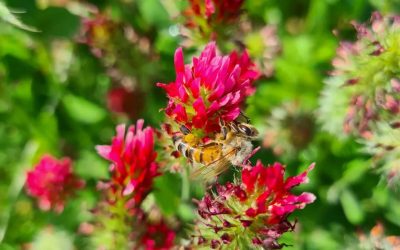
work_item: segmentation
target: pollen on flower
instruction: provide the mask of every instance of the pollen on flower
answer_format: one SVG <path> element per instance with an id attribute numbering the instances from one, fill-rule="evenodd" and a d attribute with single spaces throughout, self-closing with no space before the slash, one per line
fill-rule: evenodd
<path id="1" fill-rule="evenodd" d="M 59 160 L 50 155 L 44 155 L 39 162 L 34 168 L 33 170 L 28 171 L 26 181 L 26 189 L 28 194 L 33 197 L 37 198 L 40 209 L 47 211 L 48 210 L 52 209 L 58 212 L 62 212 L 65 204 L 68 199 L 75 194 L 77 190 L 83 188 L 85 184 L 83 180 L 79 179 L 73 172 L 71 159 L 66 157 Z"/>
<path id="2" fill-rule="evenodd" d="M 299 175 L 284 179 L 285 169 L 280 163 L 276 163 L 271 166 L 265 167 L 259 160 L 255 166 L 243 169 L 242 174 L 242 179 L 235 184 L 229 183 L 222 185 L 217 185 L 215 193 L 210 194 L 206 194 L 202 200 L 198 202 L 198 207 L 199 219 L 195 226 L 195 233 L 192 240 L 193 246 L 216 248 L 222 245 L 236 250 L 240 247 L 238 242 L 244 243 L 248 246 L 259 246 L 269 249 L 281 248 L 284 244 L 279 244 L 278 240 L 283 233 L 293 230 L 295 225 L 288 221 L 288 216 L 297 209 L 302 209 L 308 204 L 314 202 L 315 198 L 313 194 L 305 192 L 299 195 L 294 195 L 291 191 L 292 188 L 308 181 L 307 173 L 313 168 L 313 164 L 304 172 Z"/>
<path id="3" fill-rule="evenodd" d="M 254 92 L 253 82 L 259 77 L 259 73 L 255 68 L 246 51 L 240 55 L 235 52 L 225 56 L 218 55 L 215 43 L 209 43 L 199 57 L 193 58 L 192 64 L 184 64 L 183 52 L 181 48 L 177 49 L 175 53 L 175 62 L 176 80 L 168 84 L 158 83 L 157 85 L 165 90 L 169 99 L 168 104 L 165 110 L 166 114 L 178 123 L 188 127 L 198 129 L 208 133 L 219 131 L 219 127 L 218 122 L 220 118 L 227 122 L 231 121 L 238 117 L 240 113 L 240 107 L 243 103 L 246 97 L 250 95 Z"/>

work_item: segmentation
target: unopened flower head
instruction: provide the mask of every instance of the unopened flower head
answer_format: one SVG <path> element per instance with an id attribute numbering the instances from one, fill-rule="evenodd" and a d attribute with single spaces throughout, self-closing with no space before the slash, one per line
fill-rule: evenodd
<path id="1" fill-rule="evenodd" d="M 174 119 L 177 123 L 186 125 L 188 128 L 200 130 L 206 133 L 219 131 L 219 127 L 218 123 L 220 118 L 227 122 L 231 121 L 238 117 L 240 113 L 240 105 L 244 103 L 245 98 L 254 92 L 253 81 L 257 79 L 259 75 L 255 68 L 246 51 L 241 56 L 234 52 L 225 56 L 218 55 L 215 43 L 209 43 L 199 57 L 194 57 L 191 65 L 184 63 L 183 53 L 181 48 L 177 49 L 175 53 L 175 62 L 176 80 L 168 84 L 163 84 L 159 83 L 158 86 L 164 88 L 167 93 L 169 100 L 168 104 L 165 110 L 167 115 Z"/>
<path id="2" fill-rule="evenodd" d="M 301 209 L 315 200 L 315 196 L 310 193 L 303 193 L 299 195 L 295 195 L 291 193 L 291 189 L 300 184 L 308 181 L 307 174 L 313 167 L 312 164 L 308 170 L 297 176 L 291 177 L 284 179 L 285 167 L 278 163 L 266 168 L 259 160 L 255 166 L 242 171 L 242 177 L 240 183 L 235 184 L 229 183 L 222 185 L 217 185 L 217 191 L 212 194 L 206 194 L 204 198 L 198 203 L 198 212 L 200 217 L 195 227 L 193 244 L 200 248 L 218 248 L 223 247 L 227 249 L 241 249 L 241 246 L 249 246 L 272 249 L 284 246 L 277 241 L 283 233 L 293 230 L 295 225 L 288 221 L 288 216 L 297 209 Z"/>
<path id="3" fill-rule="evenodd" d="M 394 117 L 398 116 L 400 112 L 400 79 L 398 59 L 400 55 L 399 41 L 400 37 L 400 16 L 390 16 L 384 17 L 376 12 L 372 14 L 370 26 L 353 22 L 359 38 L 354 42 L 341 42 L 337 51 L 337 55 L 333 62 L 334 69 L 331 77 L 327 80 L 321 103 L 320 117 L 326 129 L 336 134 L 342 133 L 339 128 L 343 128 L 345 133 L 357 134 L 367 138 L 371 136 L 371 125 L 377 121 L 392 122 Z"/>
<path id="4" fill-rule="evenodd" d="M 158 165 L 155 161 L 157 154 L 154 149 L 154 130 L 150 127 L 143 128 L 144 120 L 138 120 L 136 124 L 131 126 L 126 130 L 125 125 L 120 125 L 116 127 L 117 134 L 113 139 L 111 145 L 96 146 L 96 148 L 99 154 L 104 158 L 111 161 L 111 165 L 110 170 L 112 174 L 112 178 L 109 184 L 111 190 L 115 195 L 114 199 L 118 199 L 122 196 L 127 197 L 128 201 L 126 207 L 137 207 L 151 190 L 154 178 L 160 174 Z"/>
<path id="5" fill-rule="evenodd" d="M 63 211 L 65 203 L 77 190 L 84 187 L 84 181 L 78 178 L 73 172 L 71 159 L 67 158 L 63 158 L 59 160 L 49 155 L 44 155 L 34 169 L 27 173 L 26 185 L 27 193 L 33 197 L 37 198 L 39 207 L 43 210 L 47 211 L 48 210 L 53 209 L 57 212 Z"/>

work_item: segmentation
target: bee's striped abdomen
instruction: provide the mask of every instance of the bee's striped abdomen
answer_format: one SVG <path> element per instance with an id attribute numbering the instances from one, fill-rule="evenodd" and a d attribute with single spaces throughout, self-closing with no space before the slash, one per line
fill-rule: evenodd
<path id="1" fill-rule="evenodd" d="M 172 137 L 175 148 L 178 152 L 186 158 L 190 160 L 191 161 L 193 161 L 192 156 L 193 158 L 193 153 L 195 150 L 195 149 L 187 144 L 183 139 L 185 137 L 176 135 Z"/>
<path id="2" fill-rule="evenodd" d="M 193 161 L 204 165 L 208 165 L 214 162 L 222 157 L 222 144 L 217 143 L 214 143 L 210 144 L 206 144 L 199 148 L 194 148 L 193 155 Z"/>
<path id="3" fill-rule="evenodd" d="M 174 145 L 176 149 L 180 153 L 186 157 L 187 153 L 186 152 L 187 147 L 186 143 L 183 142 L 183 136 L 174 135 L 172 138 Z"/>
<path id="4" fill-rule="evenodd" d="M 184 136 L 175 135 L 172 139 L 175 147 L 178 152 L 183 156 L 189 160 L 189 161 L 206 165 L 210 164 L 222 157 L 222 143 L 212 142 L 204 145 L 204 144 L 192 146 L 184 140 Z"/>

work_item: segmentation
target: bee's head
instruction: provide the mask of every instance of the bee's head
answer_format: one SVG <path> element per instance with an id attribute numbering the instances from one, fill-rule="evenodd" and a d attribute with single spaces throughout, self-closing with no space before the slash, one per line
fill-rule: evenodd
<path id="1" fill-rule="evenodd" d="M 253 126 L 247 123 L 238 123 L 236 124 L 237 128 L 237 134 L 243 137 L 251 139 L 255 139 L 258 135 L 259 134 L 257 129 Z"/>

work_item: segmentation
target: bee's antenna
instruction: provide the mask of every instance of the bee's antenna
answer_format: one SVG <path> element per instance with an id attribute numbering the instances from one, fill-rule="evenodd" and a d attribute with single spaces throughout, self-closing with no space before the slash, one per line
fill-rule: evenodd
<path id="1" fill-rule="evenodd" d="M 247 116 L 240 110 L 240 115 L 244 117 L 246 119 L 246 123 L 250 123 L 250 118 Z"/>

